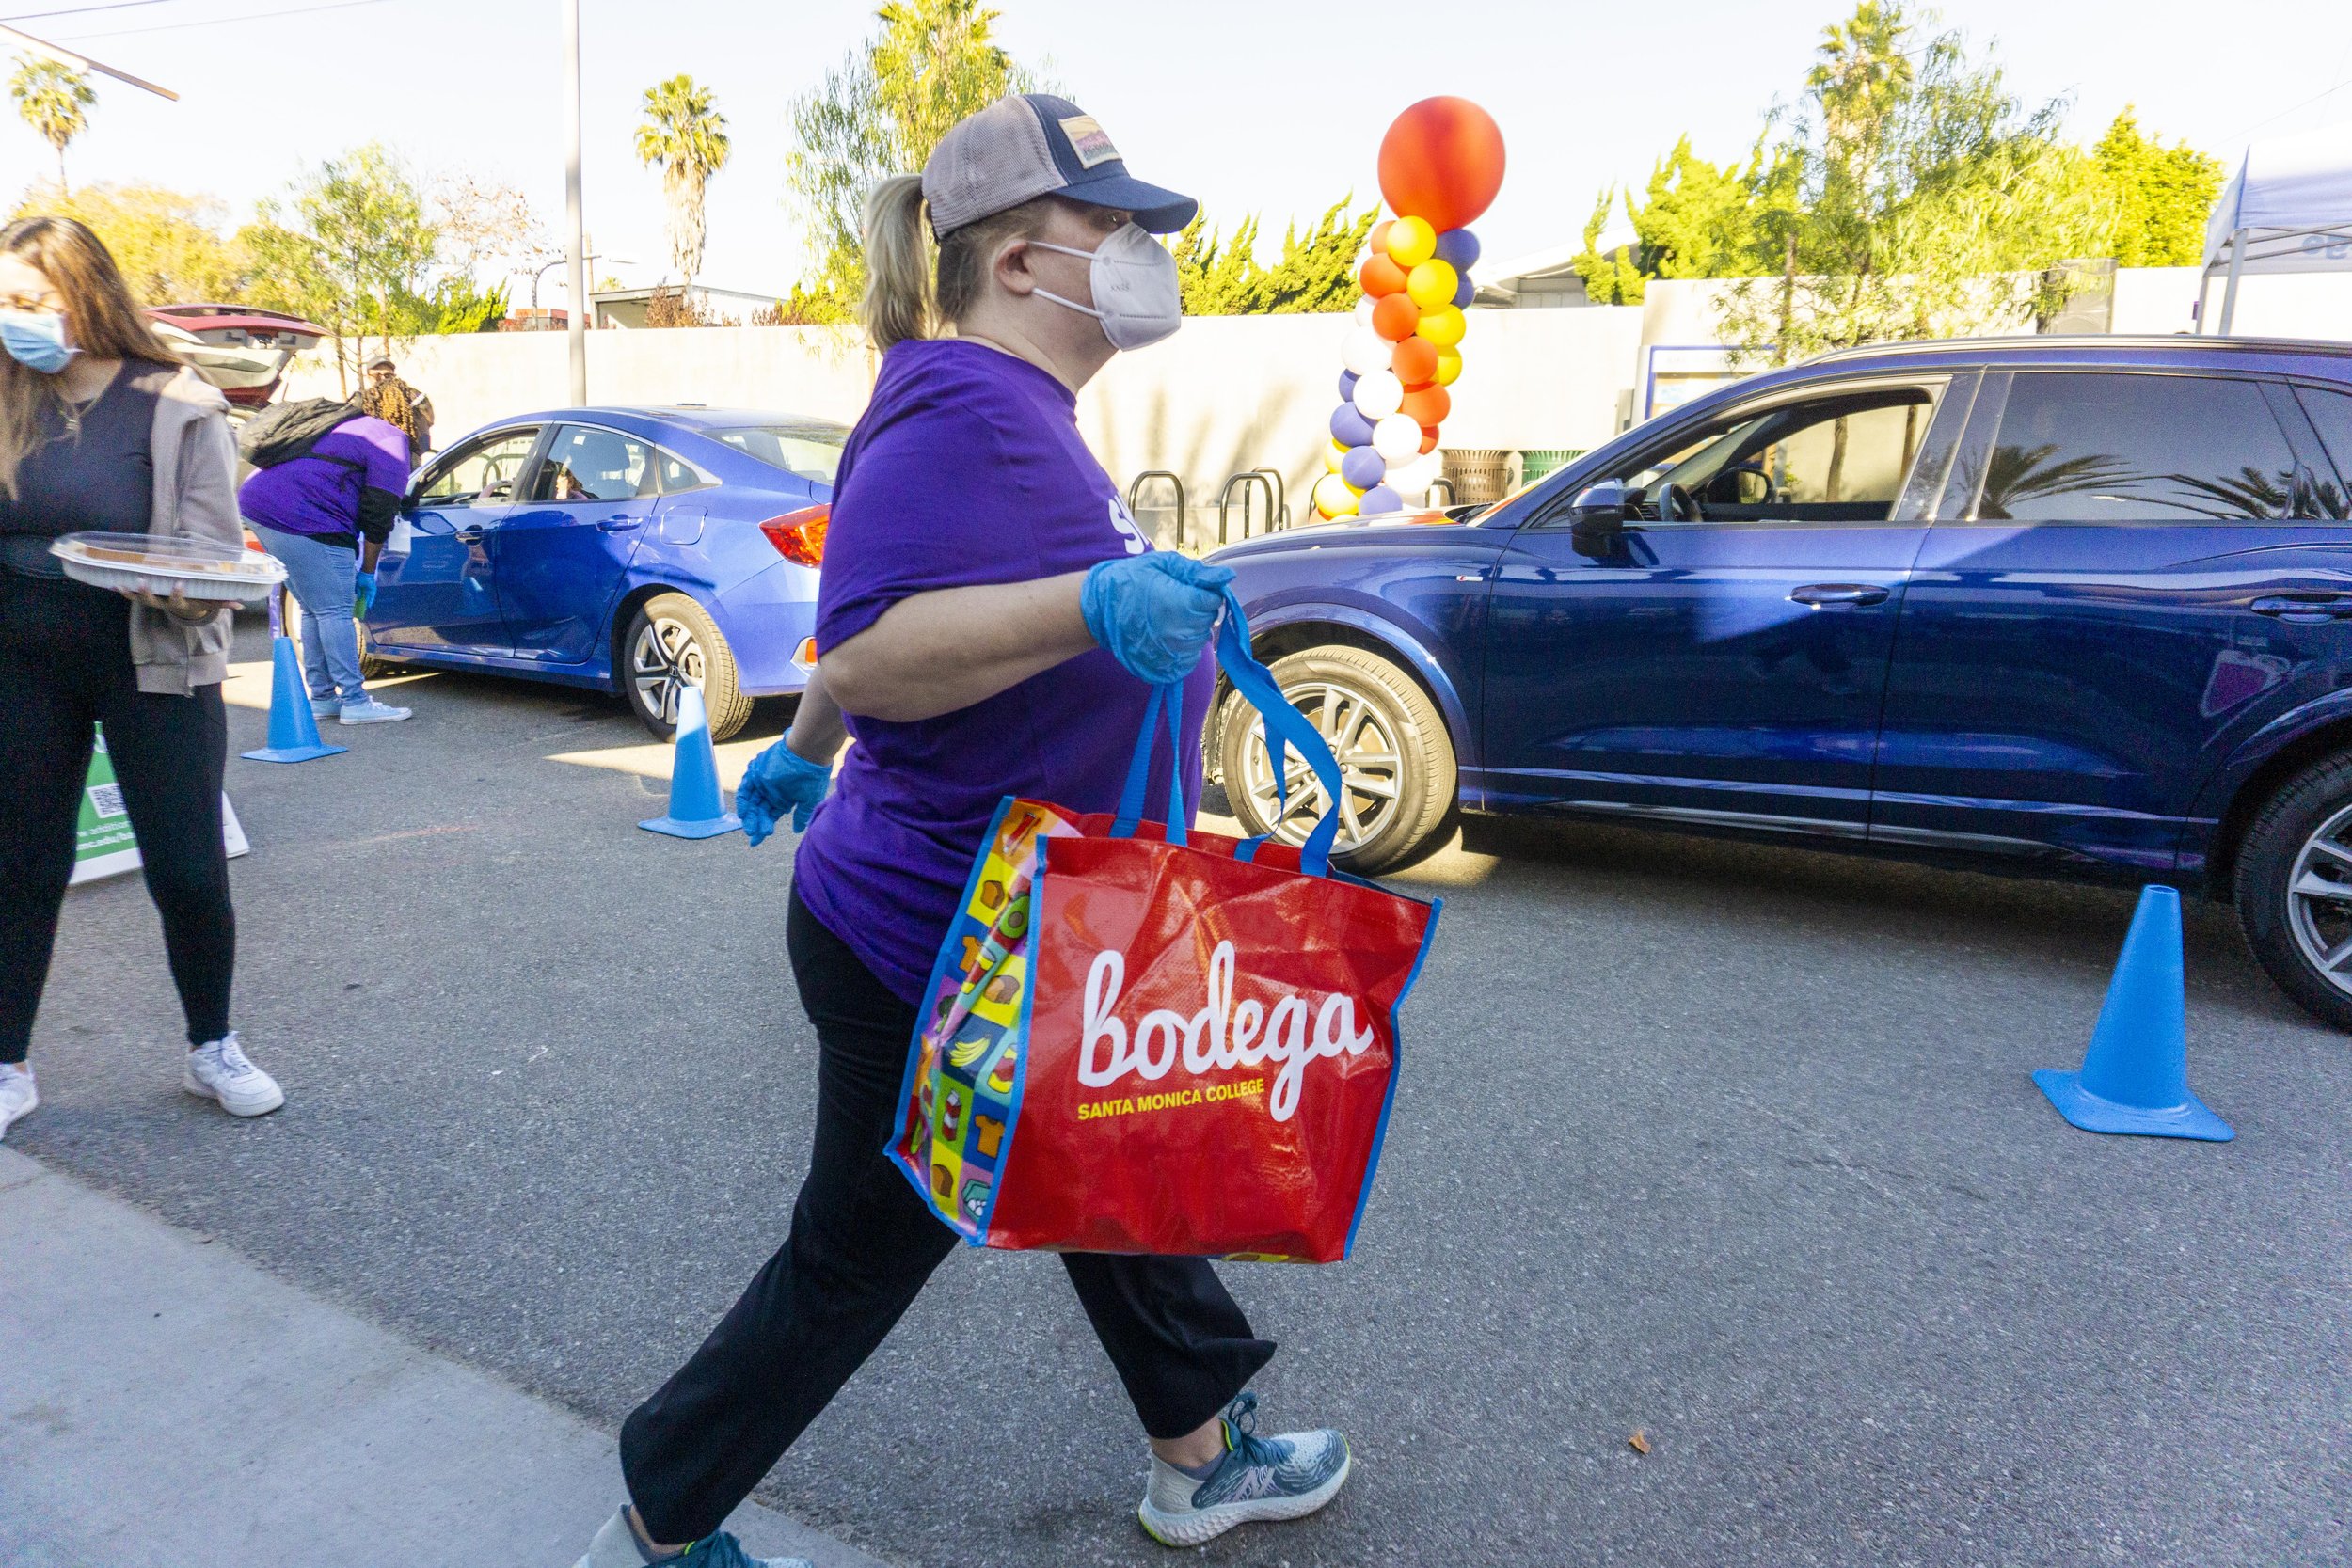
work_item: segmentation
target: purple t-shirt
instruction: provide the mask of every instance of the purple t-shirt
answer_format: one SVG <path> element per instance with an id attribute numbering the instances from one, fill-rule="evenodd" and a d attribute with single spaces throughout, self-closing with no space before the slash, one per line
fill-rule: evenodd
<path id="1" fill-rule="evenodd" d="M 360 531 L 359 499 L 363 488 L 405 495 L 410 474 L 406 436 L 397 427 L 378 419 L 362 416 L 342 423 L 315 443 L 305 456 L 251 474 L 239 489 L 238 508 L 247 521 L 292 533 L 334 536 L 352 544 Z"/>
<path id="2" fill-rule="evenodd" d="M 898 600 L 930 590 L 1051 578 L 1150 548 L 1076 428 L 1074 393 L 1042 369 L 968 340 L 902 341 L 885 354 L 870 404 L 847 442 L 836 480 L 819 587 L 816 639 L 820 649 L 839 646 L 869 626 Z M 1115 811 L 1152 689 L 1097 648 L 967 708 L 914 723 L 850 716 L 856 744 L 798 848 L 795 883 L 806 907 L 902 999 L 917 1004 L 989 824 L 1006 795 L 1041 799 L 1082 813 Z M 1182 759 L 1188 821 L 1200 786 L 1200 730 L 1214 683 L 1214 662 L 1206 656 L 1184 688 Z M 1146 815 L 1165 821 L 1169 765 L 1162 740 Z"/>

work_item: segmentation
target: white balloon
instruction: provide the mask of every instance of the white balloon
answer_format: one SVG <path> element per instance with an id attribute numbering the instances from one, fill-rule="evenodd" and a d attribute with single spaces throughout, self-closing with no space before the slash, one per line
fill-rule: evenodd
<path id="1" fill-rule="evenodd" d="M 1315 485 L 1311 493 L 1311 499 L 1315 506 L 1327 515 L 1342 515 L 1354 514 L 1358 505 L 1358 495 L 1338 473 L 1327 473 Z"/>
<path id="2" fill-rule="evenodd" d="M 1364 418 L 1375 422 L 1399 411 L 1405 393 L 1402 382 L 1392 371 L 1384 369 L 1361 374 L 1354 389 L 1353 402 L 1356 408 Z"/>
<path id="3" fill-rule="evenodd" d="M 1359 301 L 1355 312 L 1355 320 L 1358 326 L 1363 328 L 1372 328 L 1376 300 L 1367 297 Z"/>
<path id="4" fill-rule="evenodd" d="M 1417 454 L 1423 436 L 1420 424 L 1409 416 L 1402 413 L 1393 413 L 1380 420 L 1375 425 L 1372 445 L 1385 461 L 1405 461 Z"/>
<path id="5" fill-rule="evenodd" d="M 1388 369 L 1394 347 L 1369 327 L 1359 327 L 1350 333 L 1343 347 L 1343 360 L 1347 371 L 1361 376 Z"/>

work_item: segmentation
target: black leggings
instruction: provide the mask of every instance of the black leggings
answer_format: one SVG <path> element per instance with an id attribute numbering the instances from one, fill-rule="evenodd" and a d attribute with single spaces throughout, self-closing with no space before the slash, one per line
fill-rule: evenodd
<path id="1" fill-rule="evenodd" d="M 892 1131 L 915 1009 L 889 990 L 793 895 L 787 916 L 787 945 L 803 1006 L 819 1039 L 818 1095 L 812 1165 L 798 1196 L 789 1235 L 690 1361 L 624 1422 L 619 1447 L 628 1492 L 655 1542 L 689 1542 L 713 1532 L 890 1332 L 935 1267 L 960 1243 L 882 1152 Z M 1205 1259 L 1063 1253 L 1060 1259 L 1149 1435 L 1168 1439 L 1193 1432 L 1217 1413 L 1273 1355 L 1275 1345 L 1258 1338 Z"/>
<path id="2" fill-rule="evenodd" d="M 61 903 L 74 865 L 77 827 L 96 725 L 101 723 L 164 933 L 192 1045 L 226 1035 L 234 957 L 234 928 L 219 804 L 226 751 L 225 712 L 217 685 L 198 688 L 191 696 L 140 694 L 129 652 L 128 605 L 117 595 L 73 583 L 0 575 L 0 1064 L 24 1062 L 52 956 Z"/>

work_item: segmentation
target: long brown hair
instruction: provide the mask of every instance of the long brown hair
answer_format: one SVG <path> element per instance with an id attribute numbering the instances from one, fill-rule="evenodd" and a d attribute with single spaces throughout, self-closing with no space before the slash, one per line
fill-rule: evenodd
<path id="1" fill-rule="evenodd" d="M 940 325 L 956 323 L 979 301 L 995 250 L 1004 240 L 1032 238 L 1044 228 L 1057 198 L 1042 196 L 954 230 L 934 247 L 927 243 L 920 176 L 898 175 L 882 180 L 867 197 L 864 228 L 867 278 L 860 310 L 876 348 L 885 351 L 898 341 L 931 336 Z"/>
<path id="2" fill-rule="evenodd" d="M 20 219 L 0 230 L 0 251 L 38 269 L 64 298 L 70 335 L 76 347 L 94 357 L 176 364 L 179 356 L 154 333 L 103 241 L 83 222 L 67 217 L 38 215 Z M 14 498 L 19 467 L 40 440 L 41 404 L 59 397 L 54 377 L 29 369 L 0 354 L 0 492 Z"/>

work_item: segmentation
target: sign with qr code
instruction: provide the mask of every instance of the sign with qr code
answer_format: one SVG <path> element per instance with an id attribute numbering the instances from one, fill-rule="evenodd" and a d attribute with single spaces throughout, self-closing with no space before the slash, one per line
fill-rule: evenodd
<path id="1" fill-rule="evenodd" d="M 137 869 L 142 862 L 102 727 L 97 734 L 79 816 L 75 866 L 71 881 L 76 884 Z M 230 859 L 248 853 L 249 845 L 224 792 L 221 804 L 225 846 Z"/>

